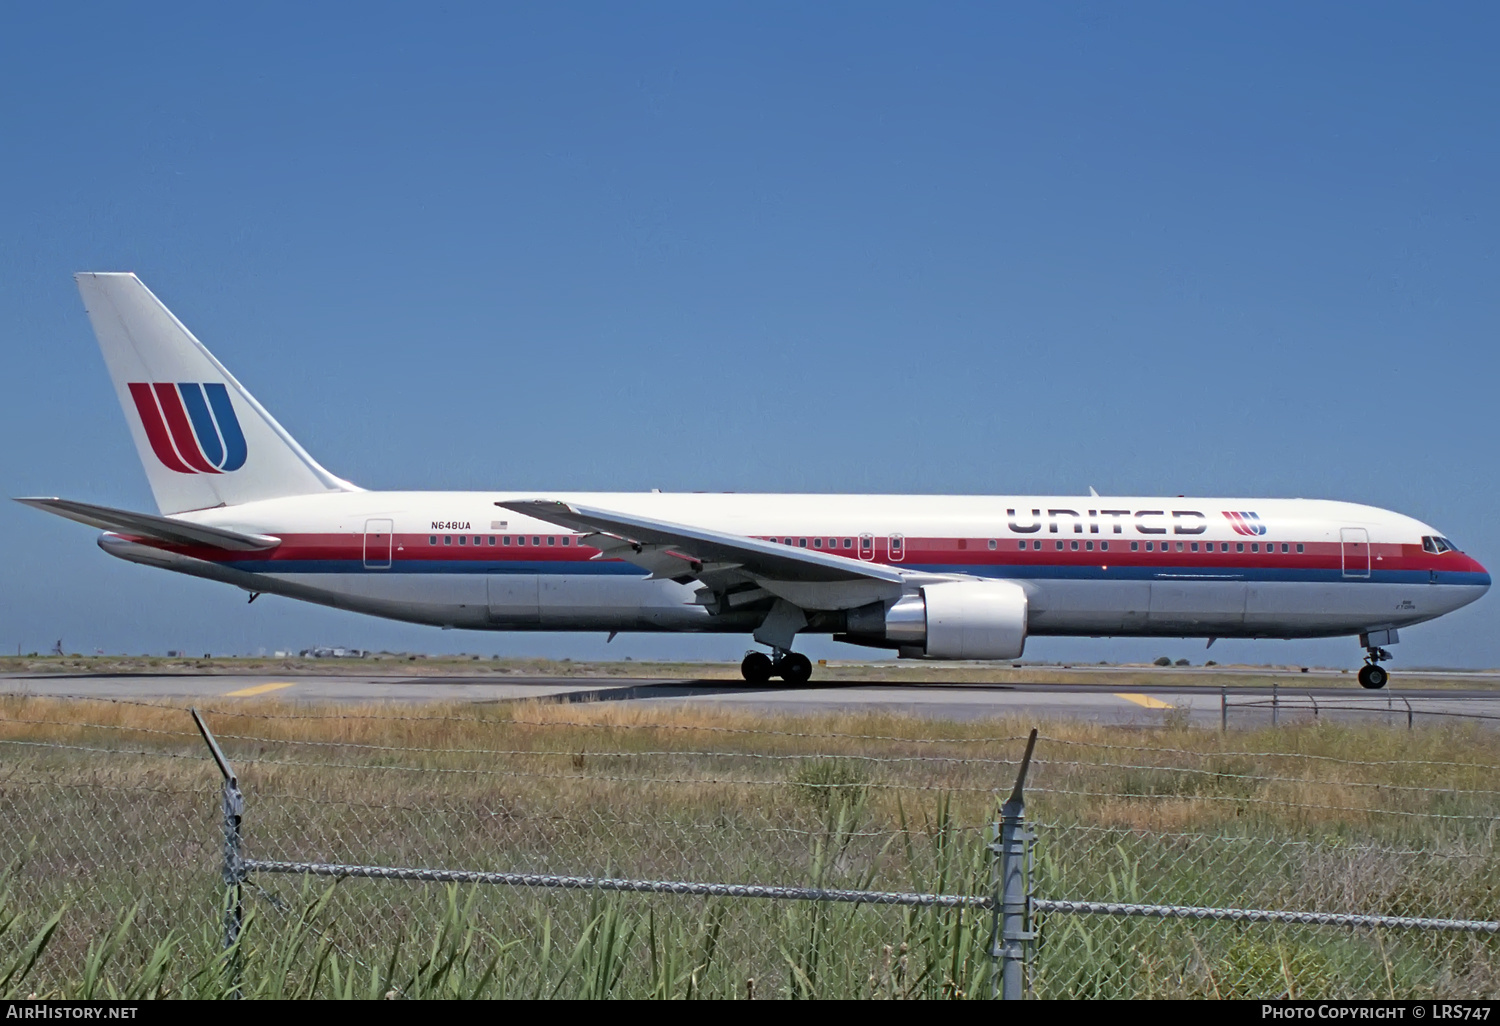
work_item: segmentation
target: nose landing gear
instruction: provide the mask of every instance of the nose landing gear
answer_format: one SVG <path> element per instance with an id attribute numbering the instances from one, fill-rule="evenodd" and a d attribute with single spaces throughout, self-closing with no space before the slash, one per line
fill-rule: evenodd
<path id="1" fill-rule="evenodd" d="M 1392 659 L 1391 654 L 1384 649 L 1377 646 L 1371 646 L 1367 650 L 1366 664 L 1358 671 L 1357 680 L 1364 689 L 1381 689 L 1387 684 L 1389 677 L 1388 672 L 1379 665 L 1379 661 Z"/>
<path id="2" fill-rule="evenodd" d="M 811 659 L 802 654 L 775 649 L 772 657 L 756 651 L 747 654 L 741 664 L 742 675 L 747 682 L 758 684 L 766 683 L 772 676 L 780 676 L 787 684 L 798 685 L 808 683 L 812 673 Z"/>

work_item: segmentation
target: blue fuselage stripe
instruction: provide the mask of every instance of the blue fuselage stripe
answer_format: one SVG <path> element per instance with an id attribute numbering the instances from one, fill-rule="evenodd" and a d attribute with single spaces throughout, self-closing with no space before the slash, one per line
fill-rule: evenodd
<path id="1" fill-rule="evenodd" d="M 1491 579 L 1487 573 L 1416 570 L 1373 570 L 1368 577 L 1347 577 L 1337 568 L 1143 566 L 1051 565 L 978 565 L 900 564 L 907 569 L 931 573 L 958 574 L 999 579 L 1034 580 L 1203 582 L 1359 583 L 1460 585 L 1488 587 Z M 444 575 L 449 574 L 517 574 L 645 577 L 645 572 L 630 563 L 616 561 L 422 560 L 396 561 L 388 568 L 366 568 L 360 560 L 237 560 L 222 564 L 243 572 L 277 574 L 346 574 L 359 573 Z"/>

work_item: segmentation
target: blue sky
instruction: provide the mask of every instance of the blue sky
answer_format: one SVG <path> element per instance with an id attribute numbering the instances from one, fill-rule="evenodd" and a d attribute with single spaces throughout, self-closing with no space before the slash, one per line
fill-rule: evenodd
<path id="1" fill-rule="evenodd" d="M 1319 496 L 1375 503 L 1433 522 L 1489 566 L 1500 561 L 1494 470 L 1500 81 L 1494 67 L 1500 12 L 1492 5 L 914 4 L 413 6 L 33 5 L 0 13 L 0 329 L 9 388 L 0 410 L 0 481 L 7 495 L 51 494 L 144 509 L 152 502 L 70 277 L 77 269 L 135 270 L 326 467 L 367 487 L 1076 493 Z M 117 562 L 95 549 L 89 530 L 7 503 L 0 507 L 0 648 L 249 651 L 322 644 L 514 654 L 738 657 L 747 640 L 459 634 L 407 627 L 270 598 L 247 607 L 238 591 Z M 1493 598 L 1405 635 L 1395 663 L 1500 666 L 1500 604 Z M 1034 641 L 1035 658 L 1203 657 L 1202 642 Z M 1354 665 L 1354 641 L 1219 643 L 1217 658 Z"/>

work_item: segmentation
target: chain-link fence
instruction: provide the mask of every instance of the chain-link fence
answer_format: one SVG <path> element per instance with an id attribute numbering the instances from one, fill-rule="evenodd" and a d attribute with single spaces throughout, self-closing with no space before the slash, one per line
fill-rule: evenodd
<path id="1" fill-rule="evenodd" d="M 939 723 L 898 716 L 822 716 L 797 720 L 622 703 L 341 709 L 242 704 L 204 709 L 245 804 L 224 808 L 221 778 L 186 710 L 147 703 L 6 699 L 0 724 L 0 847 L 10 890 L 0 928 L 0 992 L 396 996 L 990 997 L 1008 956 L 1027 963 L 1022 989 L 1040 996 L 1500 996 L 1494 740 L 1479 728 L 1315 724 L 1223 733 L 1174 725 L 1148 731 L 1053 723 L 1038 740 L 1026 791 L 1028 827 L 1014 821 L 1010 845 L 993 843 L 1000 803 L 1016 780 L 1028 733 L 1019 723 Z M 225 816 L 243 818 L 226 860 Z M 62 914 L 35 958 L 30 955 L 56 912 Z"/>
<path id="2" fill-rule="evenodd" d="M 1475 712 L 1462 697 L 1456 698 L 1443 689 L 1360 691 L 1345 689 L 1320 694 L 1308 689 L 1283 690 L 1274 680 L 1270 688 L 1237 690 L 1232 695 L 1228 687 L 1219 688 L 1218 713 L 1221 729 L 1287 725 L 1323 721 L 1363 721 L 1413 729 L 1417 726 L 1439 726 L 1466 723 L 1493 727 L 1500 723 L 1500 716 Z M 1182 698 L 1179 691 L 1173 697 Z"/>

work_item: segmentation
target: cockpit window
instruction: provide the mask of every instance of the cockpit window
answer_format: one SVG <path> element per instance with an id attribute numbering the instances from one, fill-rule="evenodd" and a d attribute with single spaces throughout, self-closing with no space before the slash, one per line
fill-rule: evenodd
<path id="1" fill-rule="evenodd" d="M 1437 554 L 1459 551 L 1456 545 L 1446 538 L 1439 536 L 1424 536 L 1422 539 L 1424 551 Z"/>

